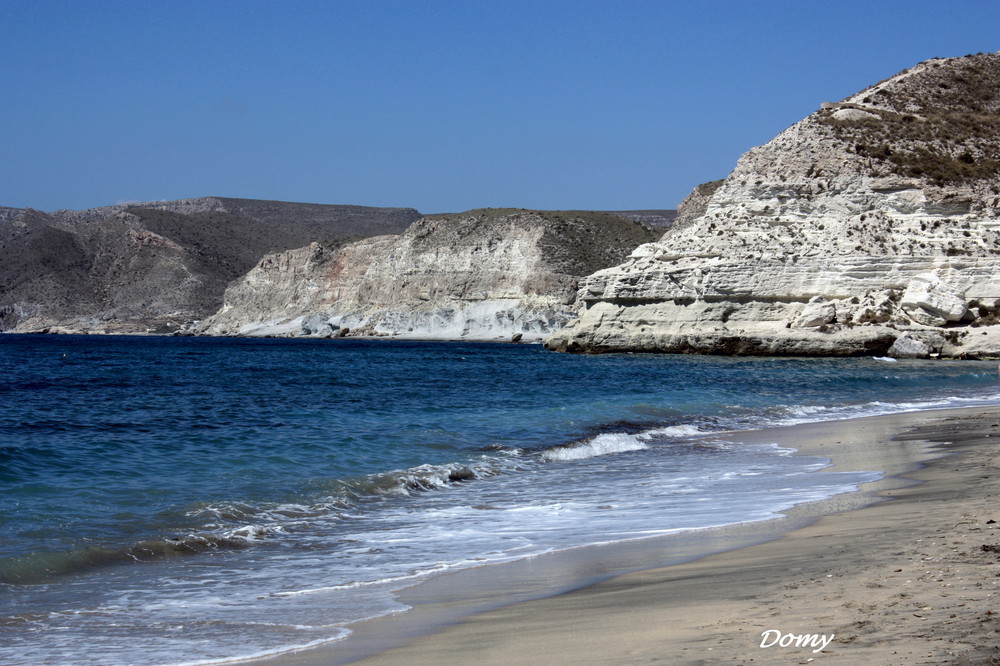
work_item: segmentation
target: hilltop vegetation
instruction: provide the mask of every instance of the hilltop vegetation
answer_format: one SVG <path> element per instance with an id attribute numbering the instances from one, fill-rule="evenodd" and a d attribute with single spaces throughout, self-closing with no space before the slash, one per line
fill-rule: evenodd
<path id="1" fill-rule="evenodd" d="M 993 178 L 1000 174 L 1000 54 L 978 54 L 951 61 L 930 60 L 908 71 L 890 87 L 878 84 L 847 100 L 840 107 L 822 109 L 815 118 L 852 152 L 870 158 L 888 172 L 896 175 L 926 179 L 937 185 Z"/>

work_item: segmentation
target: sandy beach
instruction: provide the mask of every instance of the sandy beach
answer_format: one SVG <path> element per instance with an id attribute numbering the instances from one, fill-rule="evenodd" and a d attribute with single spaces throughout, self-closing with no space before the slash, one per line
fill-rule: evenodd
<path id="1" fill-rule="evenodd" d="M 887 475 L 857 492 L 793 510 L 785 521 L 769 521 L 756 536 L 739 529 L 718 535 L 729 549 L 676 565 L 630 572 L 561 594 L 507 605 L 455 620 L 443 612 L 432 591 L 413 589 L 410 612 L 357 625 L 351 640 L 270 660 L 276 664 L 345 663 L 367 653 L 360 663 L 372 665 L 457 663 L 464 664 L 782 663 L 881 664 L 1000 663 L 1000 615 L 994 595 L 1000 594 L 1000 480 L 996 447 L 1000 442 L 1000 408 L 921 412 L 799 426 L 733 435 L 744 441 L 771 441 L 834 459 L 833 470 L 880 469 Z M 487 575 L 503 578 L 506 565 L 483 568 Z M 764 543 L 739 547 L 742 542 L 764 539 Z M 555 564 L 573 562 L 557 554 Z"/>

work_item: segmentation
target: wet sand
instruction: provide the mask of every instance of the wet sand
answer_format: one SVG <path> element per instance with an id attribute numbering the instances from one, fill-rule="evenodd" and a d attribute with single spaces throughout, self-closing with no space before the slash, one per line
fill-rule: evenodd
<path id="1" fill-rule="evenodd" d="M 269 661 L 275 664 L 359 663 L 372 665 L 417 664 L 717 664 L 721 663 L 962 664 L 1000 663 L 1000 466 L 1000 408 L 911 413 L 734 434 L 734 440 L 774 442 L 834 459 L 834 470 L 885 470 L 888 476 L 853 493 L 791 510 L 787 519 L 700 535 L 701 543 L 652 539 L 642 543 L 547 556 L 529 564 L 484 567 L 470 576 L 443 577 L 409 592 L 404 600 L 415 608 L 398 616 L 358 624 L 351 639 Z M 530 586 L 532 576 L 552 590 L 551 573 L 572 568 L 578 586 L 590 576 L 605 580 L 553 596 L 510 604 L 510 587 Z M 458 599 L 488 579 L 494 590 L 477 603 L 493 609 L 462 617 L 470 606 L 444 599 L 451 584 Z M 699 548 L 721 552 L 671 566 L 650 568 L 642 563 L 688 558 Z M 607 557 L 621 557 L 623 570 L 642 569 L 608 578 Z"/>

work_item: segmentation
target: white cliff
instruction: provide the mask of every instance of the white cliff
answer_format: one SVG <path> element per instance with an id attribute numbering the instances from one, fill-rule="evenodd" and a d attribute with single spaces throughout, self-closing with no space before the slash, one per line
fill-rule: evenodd
<path id="1" fill-rule="evenodd" d="M 760 354 L 873 354 L 924 355 L 933 353 L 983 355 L 1000 353 L 1000 335 L 993 326 L 1000 282 L 1000 54 L 925 62 L 837 104 L 830 104 L 744 156 L 724 183 L 701 187 L 685 203 L 676 224 L 661 240 L 638 247 L 623 264 L 591 274 L 581 284 L 578 318 L 545 342 L 550 348 L 567 351 L 645 351 Z M 918 354 L 906 342 L 920 342 Z"/>
<path id="2" fill-rule="evenodd" d="M 375 237 L 347 244 L 323 243 L 265 257 L 254 269 L 227 289 L 222 309 L 201 325 L 200 332 L 213 335 L 274 335 L 328 337 L 352 335 L 448 340 L 509 340 L 538 341 L 562 327 L 575 313 L 574 303 L 581 276 L 623 260 L 632 248 L 659 235 L 641 224 L 610 214 L 486 209 L 456 215 L 427 217 L 416 222 L 403 235 Z"/>

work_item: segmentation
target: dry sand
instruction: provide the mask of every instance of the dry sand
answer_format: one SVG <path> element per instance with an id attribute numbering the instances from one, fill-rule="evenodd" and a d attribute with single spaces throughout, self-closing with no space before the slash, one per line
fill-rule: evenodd
<path id="1" fill-rule="evenodd" d="M 401 646 L 381 651 L 359 662 L 368 665 L 473 664 L 744 664 L 748 663 L 911 664 L 1000 664 L 1000 538 L 999 409 L 978 409 L 925 412 L 746 433 L 740 439 L 769 439 L 809 452 L 821 451 L 833 458 L 836 469 L 883 469 L 893 475 L 854 494 L 790 512 L 801 527 L 770 541 L 671 566 L 625 574 L 564 594 L 515 604 L 472 615 Z M 342 646 L 335 645 L 284 657 L 275 663 L 323 664 L 343 661 Z M 806 634 L 831 638 L 824 648 L 791 644 L 761 647 L 763 631 L 768 637 Z M 361 635 L 394 631 L 390 621 L 359 627 Z M 911 472 L 935 453 L 928 440 L 946 453 Z M 503 577 L 502 565 L 493 572 Z"/>

